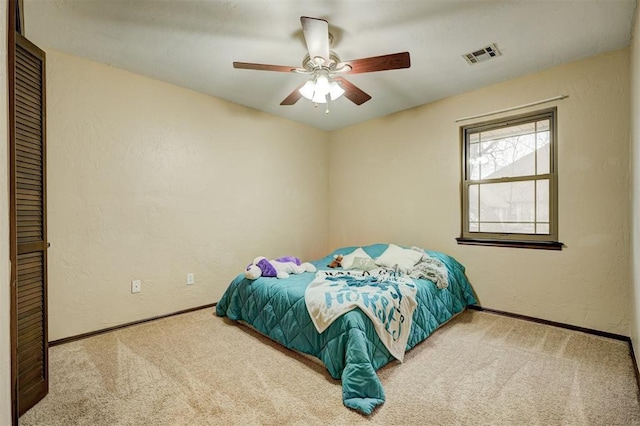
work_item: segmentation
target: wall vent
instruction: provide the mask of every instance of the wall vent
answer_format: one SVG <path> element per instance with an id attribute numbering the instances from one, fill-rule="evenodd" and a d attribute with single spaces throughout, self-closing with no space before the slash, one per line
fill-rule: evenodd
<path id="1" fill-rule="evenodd" d="M 501 56 L 501 53 L 495 43 L 493 43 L 478 50 L 468 53 L 462 55 L 463 58 L 471 65 L 481 62 L 483 62 L 498 56 Z"/>

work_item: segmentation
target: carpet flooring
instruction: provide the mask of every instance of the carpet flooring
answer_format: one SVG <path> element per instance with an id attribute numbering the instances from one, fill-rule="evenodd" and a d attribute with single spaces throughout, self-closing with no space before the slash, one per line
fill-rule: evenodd
<path id="1" fill-rule="evenodd" d="M 640 425 L 638 389 L 627 343 L 484 312 L 468 311 L 458 316 L 406 354 L 404 363 L 393 362 L 377 372 L 386 391 L 386 402 L 368 418 L 342 406 L 340 382 L 332 379 L 321 365 L 284 348 L 246 327 L 215 316 L 213 309 L 206 309 L 130 327 L 50 348 L 50 394 L 20 419 L 20 425 L 349 425 L 357 424 L 432 425 Z"/>

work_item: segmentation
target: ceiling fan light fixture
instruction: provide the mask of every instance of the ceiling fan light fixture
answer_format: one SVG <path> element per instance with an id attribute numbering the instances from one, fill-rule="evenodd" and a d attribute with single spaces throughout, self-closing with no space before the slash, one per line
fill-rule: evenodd
<path id="1" fill-rule="evenodd" d="M 315 103 L 327 103 L 327 96 L 333 101 L 344 95 L 345 91 L 338 82 L 334 81 L 330 76 L 324 75 L 318 75 L 307 81 L 299 90 L 299 93 L 305 98 Z"/>

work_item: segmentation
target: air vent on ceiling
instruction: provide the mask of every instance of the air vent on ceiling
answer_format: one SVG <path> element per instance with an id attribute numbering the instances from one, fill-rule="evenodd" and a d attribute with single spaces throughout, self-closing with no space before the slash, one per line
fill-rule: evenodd
<path id="1" fill-rule="evenodd" d="M 478 50 L 462 55 L 465 60 L 471 65 L 481 62 L 483 62 L 498 56 L 501 56 L 501 53 L 495 43 L 493 43 Z"/>

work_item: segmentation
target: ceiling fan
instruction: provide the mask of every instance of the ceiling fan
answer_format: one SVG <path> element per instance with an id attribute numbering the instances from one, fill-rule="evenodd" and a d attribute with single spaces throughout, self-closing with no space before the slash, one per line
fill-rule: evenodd
<path id="1" fill-rule="evenodd" d="M 302 16 L 301 20 L 302 28 L 308 51 L 302 62 L 302 67 L 285 66 L 242 62 L 233 62 L 233 68 L 267 71 L 291 72 L 309 75 L 310 79 L 301 84 L 282 101 L 279 105 L 294 105 L 302 96 L 317 104 L 326 102 L 328 114 L 328 103 L 343 95 L 357 105 L 361 105 L 371 99 L 369 95 L 345 79 L 341 75 L 373 72 L 406 68 L 410 68 L 410 56 L 408 52 L 397 53 L 379 56 L 346 61 L 342 61 L 336 53 L 330 50 L 332 36 L 329 32 L 328 22 L 323 19 Z"/>

